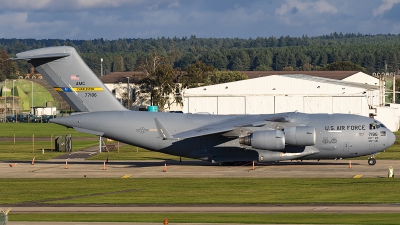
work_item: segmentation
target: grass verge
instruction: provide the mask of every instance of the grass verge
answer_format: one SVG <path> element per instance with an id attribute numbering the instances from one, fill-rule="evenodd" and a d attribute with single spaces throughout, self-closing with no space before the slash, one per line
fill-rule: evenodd
<path id="1" fill-rule="evenodd" d="M 87 159 L 92 160 L 104 160 L 108 157 L 113 160 L 174 160 L 178 161 L 180 158 L 179 156 L 175 156 L 162 153 L 153 151 L 149 151 L 149 150 L 134 146 L 129 145 L 125 145 L 125 146 L 120 147 L 118 152 L 117 147 L 115 147 L 112 151 L 108 152 L 104 152 L 100 154 L 97 154 Z M 193 159 L 186 158 L 182 158 L 182 160 L 191 160 Z M 117 143 L 113 143 L 113 145 L 117 145 Z M 111 143 L 106 143 L 109 144 Z"/>
<path id="2" fill-rule="evenodd" d="M 363 224 L 386 225 L 397 225 L 400 218 L 400 214 L 389 213 L 375 214 L 343 214 L 311 213 L 295 213 L 273 214 L 243 213 L 103 213 L 83 214 L 77 213 L 37 214 L 12 214 L 12 210 L 9 217 L 9 221 L 21 221 L 62 222 L 66 221 L 71 222 L 150 222 L 162 224 L 164 218 L 168 218 L 168 223 L 225 223 L 230 224 L 234 223 L 253 224 Z"/>
<path id="3" fill-rule="evenodd" d="M 37 141 L 31 142 L 23 141 L 19 141 L 15 143 L 6 141 L 0 142 L 0 160 L 31 160 L 34 156 L 38 160 L 44 160 L 53 158 L 59 155 L 65 154 L 65 152 L 56 152 L 49 149 L 54 149 L 54 138 L 51 142 L 50 137 L 48 141 Z M 73 151 L 77 151 L 91 146 L 97 145 L 98 141 L 84 140 L 73 140 L 72 143 L 73 147 Z M 42 149 L 45 149 L 44 154 L 42 154 Z"/>
<path id="4" fill-rule="evenodd" d="M 364 203 L 372 204 L 381 203 L 399 203 L 398 192 L 400 188 L 400 179 L 385 179 L 381 178 L 363 179 L 317 178 L 203 178 L 149 178 L 113 179 L 106 178 L 96 179 L 91 178 L 69 179 L 27 179 L 5 178 L 0 180 L 0 193 L 2 193 L 2 204 L 17 204 L 22 203 L 45 204 L 302 204 L 325 203 L 347 204 Z"/>
<path id="5" fill-rule="evenodd" d="M 54 136 L 67 135 L 71 134 L 73 138 L 74 137 L 97 137 L 94 135 L 78 132 L 73 129 L 69 129 L 63 126 L 51 123 L 0 123 L 0 127 L 2 131 L 0 137 L 13 137 L 14 135 L 19 138 L 32 138 L 33 133 L 35 137 L 51 137 L 52 134 Z"/>

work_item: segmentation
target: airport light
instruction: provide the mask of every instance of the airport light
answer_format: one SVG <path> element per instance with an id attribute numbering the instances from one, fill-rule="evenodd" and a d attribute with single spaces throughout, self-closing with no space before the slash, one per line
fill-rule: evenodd
<path id="1" fill-rule="evenodd" d="M 6 118 L 7 107 L 6 105 L 7 91 L 6 92 L 7 84 L 7 79 L 5 79 L 4 82 L 4 87 L 5 85 L 4 92 L 5 97 L 4 100 L 4 116 L 3 123 L 5 122 Z"/>
<path id="2" fill-rule="evenodd" d="M 125 77 L 127 78 L 127 86 L 128 84 L 127 88 L 128 92 L 127 90 L 127 107 L 129 110 L 130 95 L 130 86 L 129 77 Z"/>
<path id="3" fill-rule="evenodd" d="M 101 58 L 101 78 L 103 75 L 103 58 Z"/>
<path id="4" fill-rule="evenodd" d="M 15 93 L 15 88 L 14 84 L 16 80 L 13 80 L 13 106 L 12 107 L 13 115 L 16 122 L 15 111 L 14 103 Z"/>
<path id="5" fill-rule="evenodd" d="M 31 81 L 31 108 L 32 116 L 34 114 L 33 109 L 33 81 Z"/>

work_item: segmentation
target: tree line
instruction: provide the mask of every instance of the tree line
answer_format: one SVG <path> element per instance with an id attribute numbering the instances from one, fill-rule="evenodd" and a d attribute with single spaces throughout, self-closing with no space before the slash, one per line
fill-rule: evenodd
<path id="1" fill-rule="evenodd" d="M 103 65 L 105 73 L 138 70 L 141 62 L 155 52 L 163 57 L 166 63 L 175 69 L 179 68 L 183 70 L 197 61 L 200 61 L 221 71 L 225 70 L 236 71 L 249 71 L 254 70 L 263 71 L 272 70 L 276 71 L 287 70 L 297 70 L 302 71 L 323 69 L 333 62 L 347 61 L 356 64 L 364 68 L 367 73 L 387 71 L 392 72 L 397 72 L 400 65 L 400 35 L 385 34 L 375 35 L 331 33 L 332 34 L 313 37 L 304 36 L 300 37 L 283 36 L 279 37 L 262 37 L 245 39 L 235 38 L 198 38 L 194 36 L 179 38 L 167 38 L 129 39 L 107 40 L 102 38 L 91 40 L 45 39 L 41 40 L 31 39 L 0 39 L 0 49 L 5 50 L 8 55 L 13 56 L 17 53 L 37 48 L 62 45 L 75 47 L 88 65 L 96 74 L 100 74 L 100 58 L 104 58 Z M 30 65 L 22 61 L 17 61 L 15 67 L 22 73 L 29 71 Z M 14 74 L 4 74 L 8 78 Z"/>

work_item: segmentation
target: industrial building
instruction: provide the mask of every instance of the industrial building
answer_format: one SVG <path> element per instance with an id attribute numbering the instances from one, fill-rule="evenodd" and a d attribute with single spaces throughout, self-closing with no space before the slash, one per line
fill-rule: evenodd
<path id="1" fill-rule="evenodd" d="M 183 112 L 190 113 L 231 114 L 231 115 L 244 114 L 266 114 L 295 111 L 307 113 L 337 113 L 352 114 L 373 117 L 387 125 L 390 130 L 398 130 L 400 114 L 397 105 L 384 106 L 381 95 L 382 91 L 379 84 L 379 79 L 363 73 L 357 73 L 352 77 L 348 77 L 347 80 L 360 81 L 364 83 L 359 83 L 342 80 L 338 80 L 301 74 L 274 75 L 228 83 L 206 86 L 184 90 L 184 97 Z"/>

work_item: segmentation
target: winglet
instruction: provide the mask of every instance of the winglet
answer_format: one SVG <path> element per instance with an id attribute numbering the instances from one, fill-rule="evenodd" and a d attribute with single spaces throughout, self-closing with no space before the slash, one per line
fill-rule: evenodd
<path id="1" fill-rule="evenodd" d="M 164 139 L 162 140 L 178 140 L 178 139 L 173 137 L 163 125 L 158 118 L 154 118 L 158 133 L 159 133 L 159 137 L 162 138 Z"/>

